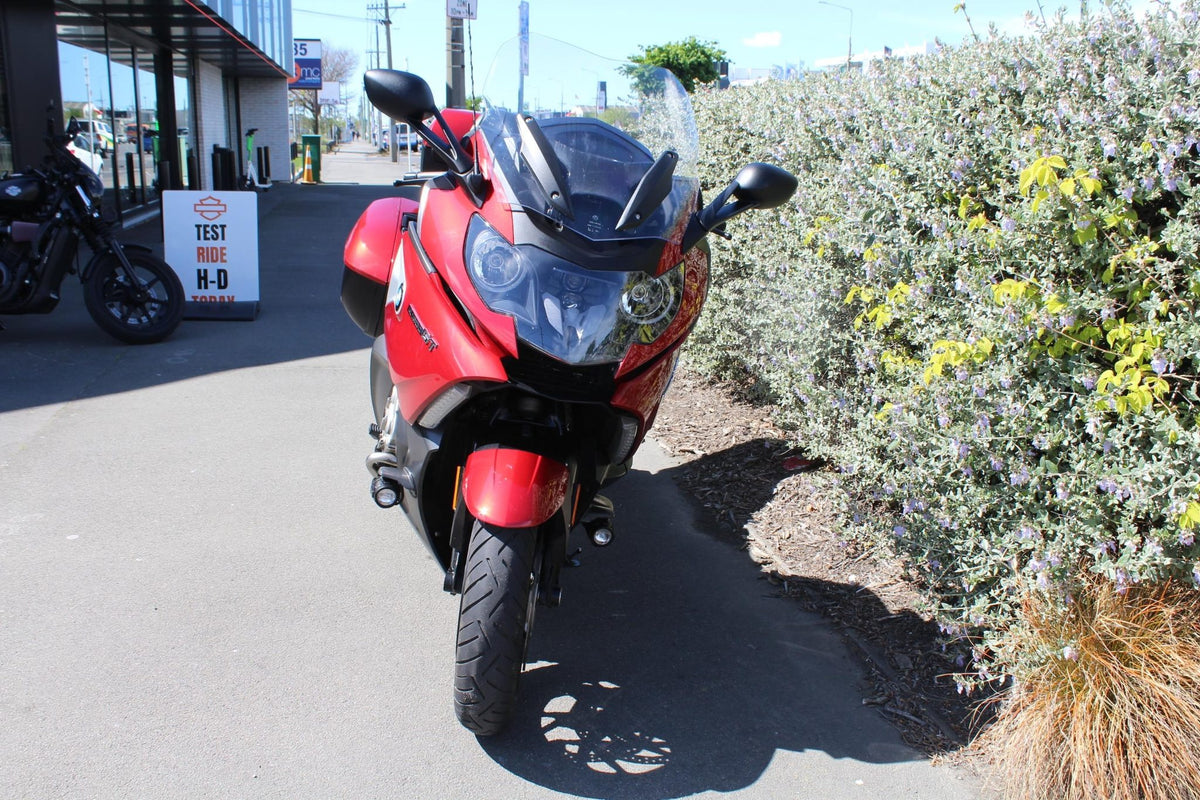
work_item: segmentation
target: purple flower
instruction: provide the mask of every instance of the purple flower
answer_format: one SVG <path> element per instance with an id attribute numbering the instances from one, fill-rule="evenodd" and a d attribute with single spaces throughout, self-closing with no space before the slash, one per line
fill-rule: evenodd
<path id="1" fill-rule="evenodd" d="M 899 538 L 904 536 L 908 532 L 905 526 L 898 524 L 892 530 L 893 535 Z"/>
<path id="2" fill-rule="evenodd" d="M 1074 662 L 1079 660 L 1079 653 L 1077 649 L 1070 645 L 1067 645 L 1062 648 L 1061 654 L 1063 659 Z"/>
<path id="3" fill-rule="evenodd" d="M 1013 232 L 1016 228 L 1016 222 L 1010 217 L 1005 216 L 1001 221 L 1001 229 L 1006 232 Z"/>
<path id="4" fill-rule="evenodd" d="M 1009 481 L 1013 487 L 1026 485 L 1030 480 L 1030 476 L 1027 468 L 1022 466 L 1020 470 L 1014 473 L 1010 474 Z"/>
<path id="5" fill-rule="evenodd" d="M 1161 356 L 1155 356 L 1151 361 L 1151 367 L 1157 375 L 1162 375 L 1168 371 L 1171 365 Z"/>

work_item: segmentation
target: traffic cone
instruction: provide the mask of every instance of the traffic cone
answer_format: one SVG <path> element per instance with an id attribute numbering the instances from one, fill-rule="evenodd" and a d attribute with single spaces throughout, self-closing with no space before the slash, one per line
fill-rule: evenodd
<path id="1" fill-rule="evenodd" d="M 306 148 L 302 174 L 300 183 L 305 184 L 315 184 L 316 182 L 313 178 L 312 162 L 311 157 L 311 151 Z"/>

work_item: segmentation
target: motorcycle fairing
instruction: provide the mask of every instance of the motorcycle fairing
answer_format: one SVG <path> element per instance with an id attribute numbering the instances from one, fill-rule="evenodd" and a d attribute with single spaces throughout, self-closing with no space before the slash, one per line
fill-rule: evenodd
<path id="1" fill-rule="evenodd" d="M 418 253 L 420 239 L 414 235 L 412 225 L 401 239 L 401 255 L 394 268 L 403 271 L 404 285 L 402 296 L 388 299 L 383 310 L 384 322 L 383 329 L 388 352 L 389 371 L 397 390 L 401 415 L 411 423 L 417 422 L 422 412 L 450 385 L 461 382 L 505 382 L 506 375 L 500 360 L 506 354 L 500 344 L 485 332 L 478 332 L 471 327 L 447 292 L 441 273 L 426 269 L 425 260 Z"/>
<path id="2" fill-rule="evenodd" d="M 469 315 L 476 330 L 482 329 L 508 355 L 517 356 L 517 337 L 514 319 L 491 310 L 481 299 L 468 278 L 464 263 L 464 241 L 470 217 L 479 212 L 503 235 L 512 240 L 512 215 L 496 192 L 489 192 L 479 210 L 463 192 L 452 189 L 443 189 L 427 186 L 423 191 L 420 217 L 417 228 L 420 242 L 430 263 L 437 266 L 438 273 Z"/>
<path id="3" fill-rule="evenodd" d="M 344 249 L 344 269 L 341 290 L 341 301 L 351 319 L 368 335 L 376 336 L 382 333 L 383 313 L 387 286 L 397 251 L 400 233 L 405 215 L 415 215 L 418 209 L 417 202 L 406 198 L 386 198 L 371 203 L 360 217 L 348 237 Z"/>
<path id="4" fill-rule="evenodd" d="M 462 499 L 470 513 L 479 521 L 506 528 L 529 528 L 541 525 L 561 509 L 567 496 L 570 473 L 566 465 L 536 453 L 498 446 L 491 446 L 471 452 L 465 463 L 462 484 Z"/>
<path id="5" fill-rule="evenodd" d="M 405 214 L 416 214 L 419 203 L 408 198 L 397 197 L 377 200 L 371 203 L 360 217 L 348 237 L 344 250 L 344 263 L 347 268 L 378 283 L 387 285 L 401 230 L 401 217 Z"/>

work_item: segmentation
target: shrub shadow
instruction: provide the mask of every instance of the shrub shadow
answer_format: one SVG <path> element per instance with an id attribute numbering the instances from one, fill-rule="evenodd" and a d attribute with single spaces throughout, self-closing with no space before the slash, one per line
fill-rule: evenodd
<path id="1" fill-rule="evenodd" d="M 668 473 L 694 497 L 717 523 L 722 535 L 745 546 L 749 541 L 748 525 L 774 500 L 777 506 L 772 524 L 807 525 L 801 564 L 776 564 L 767 572 L 778 593 L 833 621 L 844 639 L 864 664 L 876 686 L 867 701 L 876 705 L 901 731 L 906 741 L 931 756 L 943 755 L 968 745 L 995 720 L 997 688 L 974 695 L 961 694 L 952 675 L 960 669 L 937 624 L 906 607 L 897 609 L 868 588 L 871 559 L 851 556 L 845 543 L 834 540 L 822 509 L 811 516 L 804 511 L 805 495 L 820 492 L 812 485 L 796 488 L 781 500 L 775 496 L 785 478 L 823 466 L 795 451 L 786 439 L 759 437 L 677 466 Z M 899 569 L 885 567 L 871 577 L 883 585 L 897 583 Z M 861 582 L 841 582 L 817 576 L 829 573 L 841 575 L 857 571 Z"/>

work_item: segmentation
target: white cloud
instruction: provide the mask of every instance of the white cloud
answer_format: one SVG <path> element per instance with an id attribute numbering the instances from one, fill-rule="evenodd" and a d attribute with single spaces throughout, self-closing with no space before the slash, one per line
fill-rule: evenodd
<path id="1" fill-rule="evenodd" d="M 760 32 L 755 34 L 751 37 L 743 40 L 743 45 L 754 48 L 761 48 L 780 47 L 782 39 L 782 34 L 777 31 L 772 32 Z"/>

